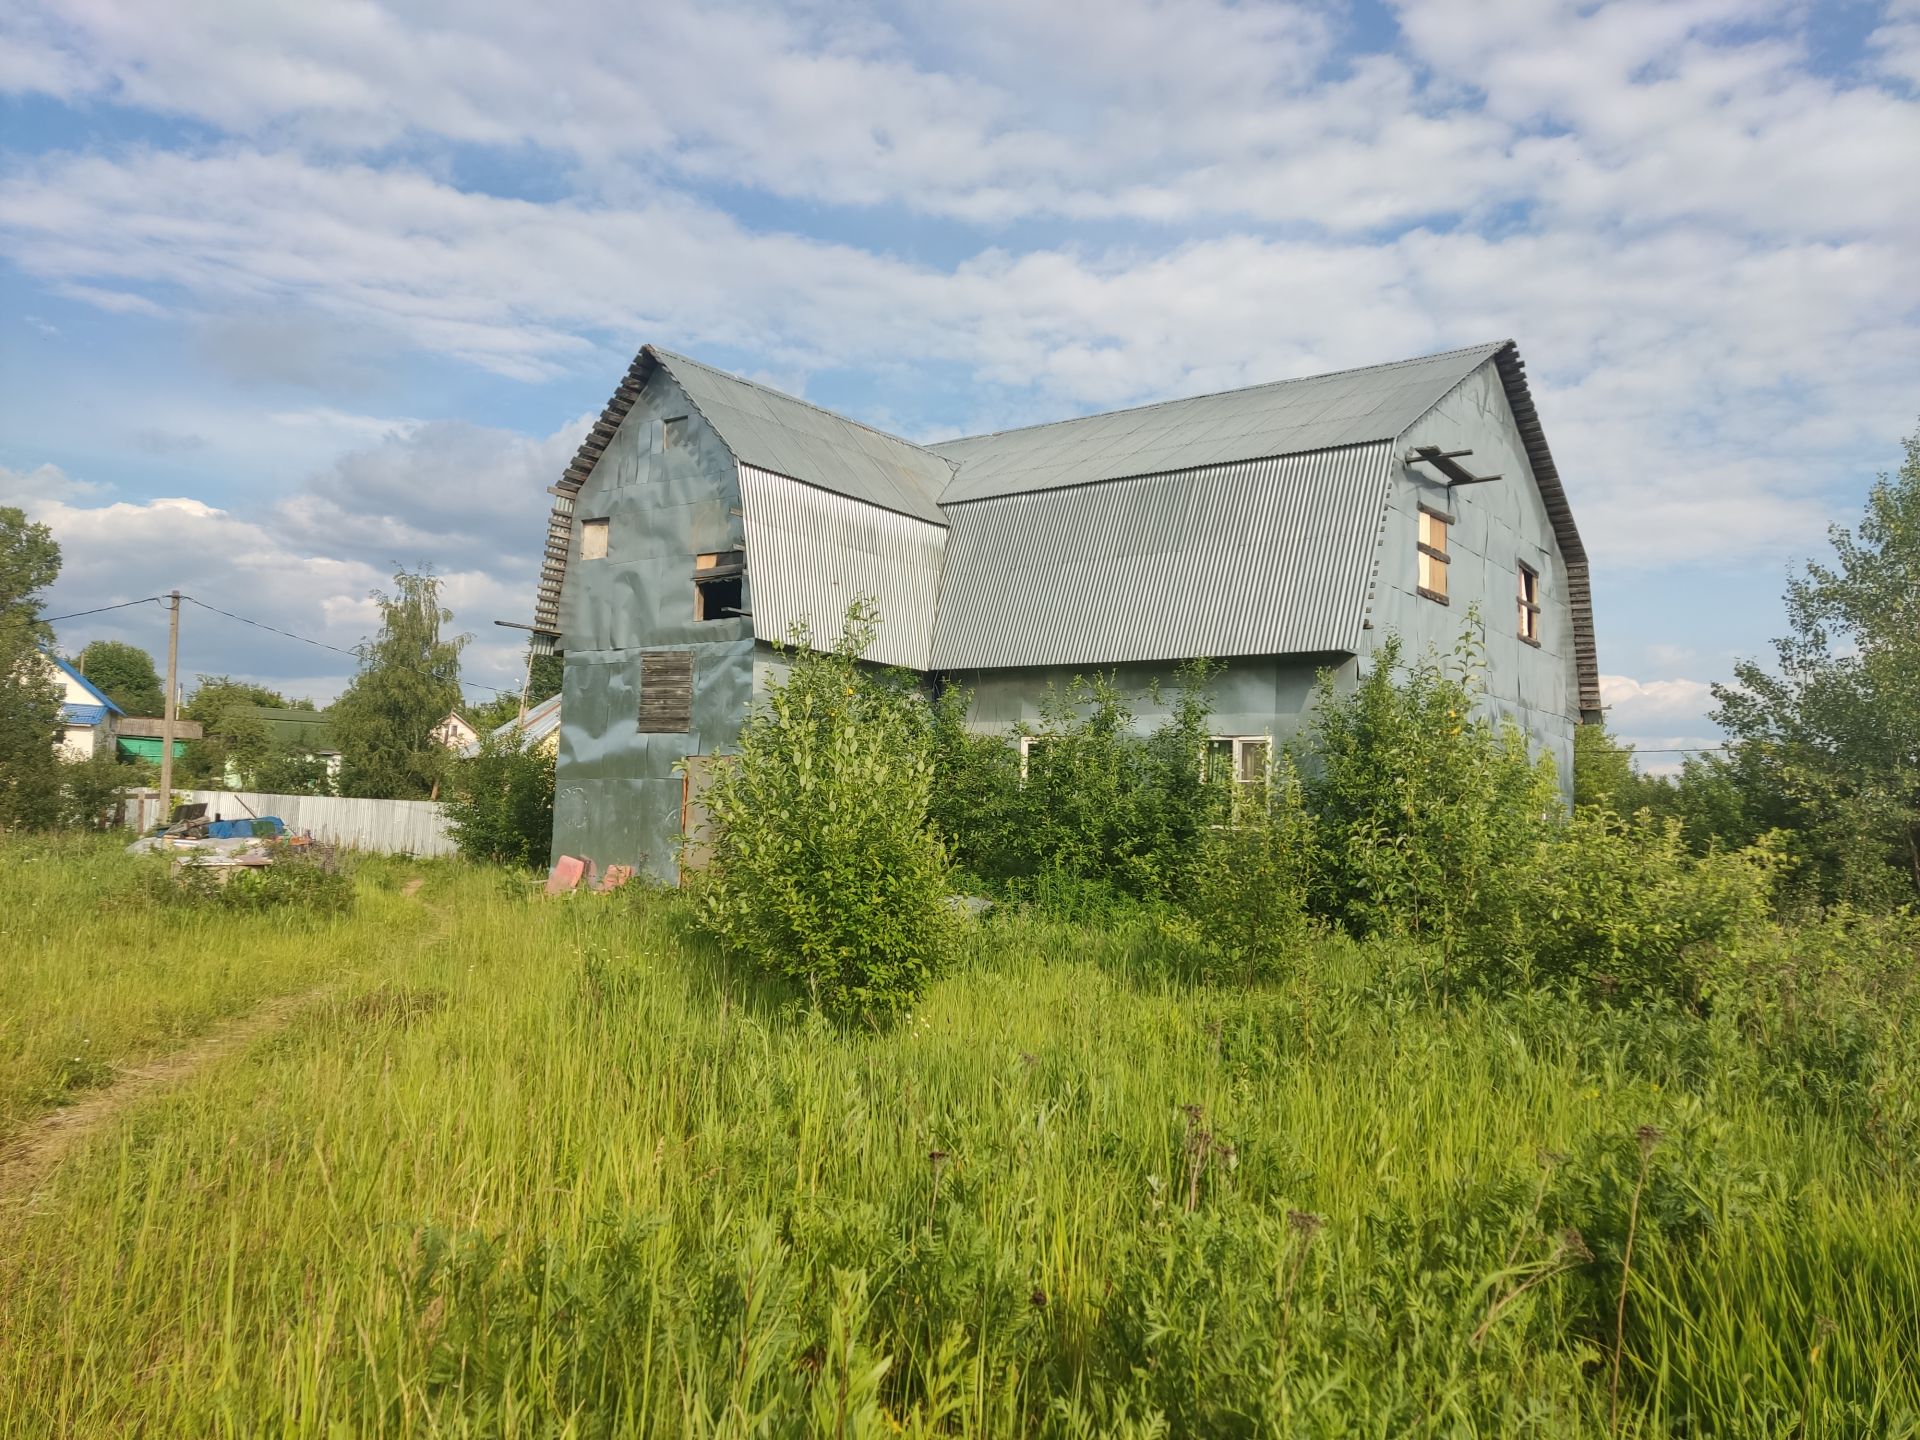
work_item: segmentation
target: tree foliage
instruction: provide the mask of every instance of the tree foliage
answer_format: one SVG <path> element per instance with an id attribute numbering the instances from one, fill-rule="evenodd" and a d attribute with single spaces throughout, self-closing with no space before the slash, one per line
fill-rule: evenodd
<path id="1" fill-rule="evenodd" d="M 164 684 L 156 669 L 154 660 L 144 649 L 129 643 L 110 640 L 94 640 L 81 650 L 74 663 L 89 682 L 104 693 L 128 716 L 155 717 L 163 715 L 165 704 Z"/>
<path id="2" fill-rule="evenodd" d="M 697 877 L 702 920 L 726 950 L 804 986 L 819 1006 L 832 1013 L 877 1016 L 904 1009 L 946 959 L 956 942 L 958 921 L 947 901 L 947 859 L 928 816 L 934 759 L 927 702 L 909 677 L 873 671 L 859 661 L 875 634 L 877 613 L 869 602 L 855 602 L 831 652 L 814 651 L 797 635 L 788 672 L 749 713 L 732 763 L 718 770 L 705 793 L 714 835 L 711 861 Z"/>
<path id="3" fill-rule="evenodd" d="M 1497 725 L 1477 713 L 1480 657 L 1470 631 L 1451 656 L 1405 658 L 1398 638 L 1386 638 L 1353 691 L 1341 694 L 1330 671 L 1321 678 L 1310 731 L 1305 798 L 1321 839 L 1314 908 L 1355 935 L 1400 933 L 1437 942 L 1447 958 L 1463 948 L 1498 951 L 1512 931 L 1512 879 L 1562 811 L 1558 779 L 1548 757 L 1532 758 L 1525 736 L 1510 722 Z"/>
<path id="4" fill-rule="evenodd" d="M 331 708 L 331 729 L 342 758 L 341 791 L 350 795 L 409 799 L 430 797 L 443 772 L 447 752 L 432 739 L 431 730 L 460 703 L 459 660 L 467 638 L 442 633 L 453 614 L 440 604 L 441 581 L 429 572 L 396 572 L 393 593 L 372 592 L 383 617 L 379 635 L 362 650 L 362 668 Z"/>
<path id="5" fill-rule="evenodd" d="M 1907 439 L 1905 462 L 1896 476 L 1882 476 L 1872 489 L 1858 531 L 1835 526 L 1829 533 L 1834 555 L 1791 580 L 1785 597 L 1790 633 L 1775 642 L 1775 670 L 1749 660 L 1736 666 L 1734 684 L 1714 686 L 1719 706 L 1713 717 L 1736 741 L 1729 769 L 1752 804 L 1772 804 L 1790 824 L 1804 875 L 1821 898 L 1880 904 L 1920 894 L 1920 433 Z"/>
<path id="6" fill-rule="evenodd" d="M 21 509 L 0 506 L 0 828 L 38 827 L 56 821 L 61 797 L 57 748 L 61 732 L 60 712 L 61 694 L 41 650 L 52 637 L 41 616 L 41 594 L 58 577 L 61 553 L 47 526 L 29 521 Z"/>
<path id="7" fill-rule="evenodd" d="M 972 695 L 956 687 L 945 692 L 934 707 L 935 821 L 964 870 L 1003 892 L 1063 910 L 1084 911 L 1120 901 L 1166 901 L 1185 891 L 1199 862 L 1200 840 L 1222 811 L 1225 776 L 1208 783 L 1206 765 L 1212 663 L 1201 661 L 1181 667 L 1167 715 L 1152 733 L 1139 733 L 1131 706 L 1111 675 L 1076 677 L 1042 696 L 1038 722 L 1017 725 L 1014 737 L 976 734 L 967 721 Z"/>
<path id="8" fill-rule="evenodd" d="M 525 745 L 519 735 L 483 737 L 478 754 L 450 761 L 441 806 L 461 855 L 472 859 L 530 868 L 544 868 L 548 861 L 552 840 L 555 757 L 549 748 Z"/>

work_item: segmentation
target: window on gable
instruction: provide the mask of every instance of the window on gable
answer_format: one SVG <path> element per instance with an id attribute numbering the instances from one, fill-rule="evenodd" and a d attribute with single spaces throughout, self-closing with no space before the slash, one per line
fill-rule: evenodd
<path id="1" fill-rule="evenodd" d="M 610 521 L 605 518 L 585 519 L 582 524 L 580 553 L 583 560 L 601 559 L 607 557 Z"/>
<path id="2" fill-rule="evenodd" d="M 1419 509 L 1417 589 L 1422 596 L 1443 604 L 1449 603 L 1448 568 L 1450 560 L 1448 549 L 1448 533 L 1453 520 L 1452 516 L 1422 504 Z"/>
<path id="3" fill-rule="evenodd" d="M 662 450 L 671 451 L 683 448 L 686 442 L 687 416 L 665 418 L 662 431 Z"/>
<path id="4" fill-rule="evenodd" d="M 1539 593 L 1539 573 L 1521 561 L 1518 565 L 1517 621 L 1517 633 L 1522 640 L 1536 646 L 1540 644 L 1539 631 L 1541 608 Z"/>
<path id="5" fill-rule="evenodd" d="M 695 560 L 695 618 L 699 621 L 734 619 L 746 614 L 744 592 L 745 563 L 743 550 L 697 554 Z"/>

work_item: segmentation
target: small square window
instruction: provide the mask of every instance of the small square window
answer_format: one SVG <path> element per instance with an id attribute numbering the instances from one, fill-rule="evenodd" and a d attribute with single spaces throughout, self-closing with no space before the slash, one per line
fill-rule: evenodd
<path id="1" fill-rule="evenodd" d="M 1539 573 L 1524 563 L 1518 564 L 1517 627 L 1519 638 L 1533 645 L 1540 645 L 1539 630 L 1541 607 L 1539 596 Z"/>
<path id="2" fill-rule="evenodd" d="M 662 450 L 671 451 L 683 448 L 686 442 L 687 416 L 665 418 L 662 433 Z"/>
<path id="3" fill-rule="evenodd" d="M 1423 596 L 1441 603 L 1448 603 L 1448 567 L 1450 559 L 1448 548 L 1448 533 L 1453 517 L 1422 504 L 1418 518 L 1417 570 L 1417 588 Z"/>
<path id="4" fill-rule="evenodd" d="M 605 518 L 583 520 L 581 536 L 581 556 L 583 560 L 601 559 L 607 557 L 610 522 Z"/>

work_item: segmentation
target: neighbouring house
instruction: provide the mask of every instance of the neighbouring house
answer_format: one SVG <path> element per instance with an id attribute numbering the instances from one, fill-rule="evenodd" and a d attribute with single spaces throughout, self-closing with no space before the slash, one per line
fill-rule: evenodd
<path id="1" fill-rule="evenodd" d="M 536 752 L 552 756 L 557 754 L 560 729 L 561 695 L 556 695 L 491 730 L 491 738 L 506 740 L 518 735 L 520 744 Z M 480 754 L 481 740 L 477 737 L 457 750 L 459 758 L 472 758 Z"/>
<path id="2" fill-rule="evenodd" d="M 443 747 L 457 752 L 470 745 L 477 745 L 480 736 L 474 726 L 455 710 L 439 721 L 429 733 L 433 742 Z"/>
<path id="3" fill-rule="evenodd" d="M 298 707 L 279 707 L 256 705 L 235 705 L 227 708 L 221 718 L 224 726 L 242 729 L 254 728 L 264 735 L 268 752 L 293 754 L 305 759 L 323 761 L 329 779 L 337 780 L 341 769 L 341 754 L 332 744 L 328 712 Z M 243 788 L 251 783 L 251 777 L 241 774 L 237 760 L 228 758 L 222 779 L 228 789 Z"/>
<path id="4" fill-rule="evenodd" d="M 1036 716 L 1047 687 L 1095 670 L 1113 675 L 1149 729 L 1166 713 L 1155 691 L 1191 656 L 1224 662 L 1212 686 L 1217 748 L 1250 776 L 1306 721 L 1318 672 L 1350 685 L 1390 633 L 1414 649 L 1452 649 L 1475 606 L 1484 624 L 1485 708 L 1517 722 L 1570 786 L 1574 728 L 1600 713 L 1587 560 L 1514 343 L 1501 341 L 1414 359 L 926 445 L 910 442 L 664 350 L 643 348 L 557 486 L 535 612 L 536 642 L 565 653 L 553 851 L 676 878 L 676 838 L 695 827 L 690 795 L 783 662 L 776 647 L 798 624 L 830 644 L 852 599 L 872 597 L 881 616 L 869 659 L 972 691 L 971 724 L 1001 734 Z"/>
<path id="5" fill-rule="evenodd" d="M 115 720 L 125 713 L 78 670 L 56 655 L 43 651 L 54 672 L 55 682 L 62 688 L 60 715 L 63 729 L 58 748 L 61 759 L 83 762 L 98 753 L 112 753 Z"/>

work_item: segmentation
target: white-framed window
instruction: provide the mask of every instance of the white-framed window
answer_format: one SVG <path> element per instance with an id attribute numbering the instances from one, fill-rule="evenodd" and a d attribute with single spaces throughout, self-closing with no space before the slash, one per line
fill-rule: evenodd
<path id="1" fill-rule="evenodd" d="M 1209 780 L 1224 776 L 1237 784 L 1264 783 L 1270 778 L 1272 743 L 1270 736 L 1211 736 L 1208 743 L 1206 775 Z"/>
<path id="2" fill-rule="evenodd" d="M 1540 573 L 1523 562 L 1519 562 L 1517 568 L 1518 583 L 1517 598 L 1517 634 L 1523 641 L 1536 646 L 1540 645 Z"/>
<path id="3" fill-rule="evenodd" d="M 1450 514 L 1421 503 L 1418 514 L 1417 589 L 1422 596 L 1443 604 L 1449 604 L 1448 567 L 1450 562 L 1448 535 L 1453 518 Z"/>
<path id="4" fill-rule="evenodd" d="M 1044 736 L 1024 735 L 1017 738 L 1020 759 L 1019 768 L 1020 777 L 1023 782 L 1028 778 L 1030 757 L 1043 750 L 1049 739 Z"/>
<path id="5" fill-rule="evenodd" d="M 595 518 L 582 521 L 580 554 L 583 560 L 604 559 L 608 553 L 610 522 L 608 518 Z"/>

